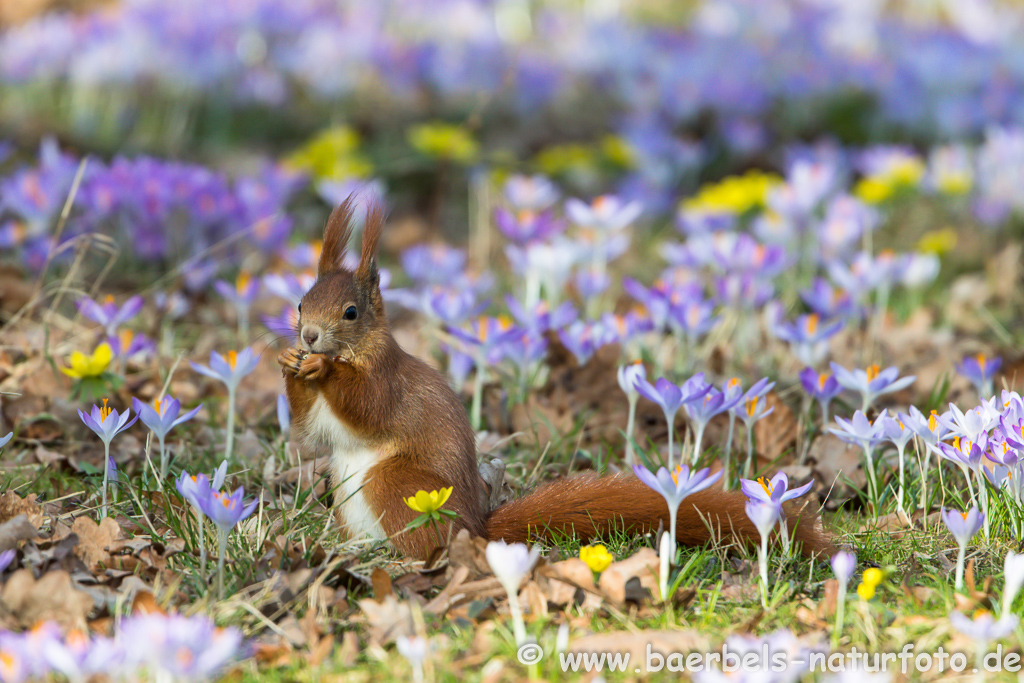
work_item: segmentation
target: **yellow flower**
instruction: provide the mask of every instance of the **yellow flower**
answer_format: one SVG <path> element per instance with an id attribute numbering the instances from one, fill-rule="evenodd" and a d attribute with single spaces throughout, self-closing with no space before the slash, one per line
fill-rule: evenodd
<path id="1" fill-rule="evenodd" d="M 917 186 L 927 170 L 924 165 L 918 158 L 908 158 L 894 164 L 883 172 L 872 176 L 865 177 L 857 183 L 853 191 L 854 195 L 867 203 L 876 204 L 886 201 L 898 191 L 904 189 Z"/>
<path id="2" fill-rule="evenodd" d="M 360 178 L 368 176 L 373 170 L 372 164 L 359 153 L 358 149 L 360 142 L 358 134 L 352 129 L 346 126 L 339 126 L 323 131 L 294 153 L 285 161 L 285 165 L 293 169 L 309 172 L 315 177 L 333 180 L 344 180 L 355 177 Z"/>
<path id="3" fill-rule="evenodd" d="M 698 191 L 697 195 L 683 202 L 682 209 L 690 211 L 702 211 L 710 213 L 743 214 L 753 209 L 765 207 L 769 192 L 782 183 L 782 179 L 775 175 L 753 170 L 741 175 L 727 177 L 719 182 L 705 185 Z"/>
<path id="4" fill-rule="evenodd" d="M 443 123 L 430 123 L 411 127 L 407 134 L 408 139 L 413 148 L 425 155 L 453 160 L 463 163 L 472 162 L 477 156 L 479 147 L 478 143 L 464 127 Z"/>
<path id="5" fill-rule="evenodd" d="M 876 568 L 870 568 L 865 570 L 862 577 L 862 581 L 858 587 L 857 592 L 860 597 L 865 600 L 869 600 L 874 596 L 876 587 L 882 582 L 884 575 L 880 569 Z"/>
<path id="6" fill-rule="evenodd" d="M 958 239 L 957 232 L 952 228 L 948 227 L 928 232 L 922 235 L 917 245 L 918 251 L 940 255 L 950 251 L 956 247 Z"/>
<path id="7" fill-rule="evenodd" d="M 601 573 L 611 564 L 614 558 L 603 545 L 596 545 L 594 546 L 582 546 L 580 549 L 580 558 L 594 573 Z"/>
<path id="8" fill-rule="evenodd" d="M 73 378 L 80 379 L 99 377 L 108 368 L 113 356 L 112 349 L 107 342 L 98 345 L 90 357 L 78 351 L 72 353 L 70 360 L 71 368 L 62 368 L 63 373 Z"/>
<path id="9" fill-rule="evenodd" d="M 406 504 L 412 509 L 418 512 L 428 514 L 433 513 L 443 506 L 450 496 L 454 487 L 448 487 L 435 491 L 427 492 L 423 490 L 418 491 L 415 496 L 405 499 Z"/>

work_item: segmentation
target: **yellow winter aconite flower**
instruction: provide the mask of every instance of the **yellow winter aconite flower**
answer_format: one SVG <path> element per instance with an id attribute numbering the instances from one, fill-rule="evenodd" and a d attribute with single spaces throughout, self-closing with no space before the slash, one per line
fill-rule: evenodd
<path id="1" fill-rule="evenodd" d="M 702 211 L 714 213 L 742 214 L 753 209 L 765 207 L 769 192 L 783 182 L 779 176 L 753 170 L 742 175 L 730 176 L 716 183 L 704 185 L 695 196 L 683 202 L 682 209 L 688 211 Z"/>
<path id="2" fill-rule="evenodd" d="M 869 600 L 874 596 L 876 587 L 882 582 L 884 575 L 880 569 L 874 568 L 870 568 L 864 571 L 861 582 L 857 589 L 858 595 L 865 600 Z"/>
<path id="3" fill-rule="evenodd" d="M 368 176 L 373 170 L 371 163 L 359 153 L 358 148 L 360 142 L 358 134 L 352 129 L 346 126 L 338 126 L 324 131 L 316 136 L 305 145 L 290 156 L 285 163 L 288 167 L 308 172 L 317 178 L 336 180 L 345 180 L 351 178 L 360 178 Z"/>
<path id="4" fill-rule="evenodd" d="M 414 126 L 408 130 L 407 137 L 411 146 L 419 152 L 428 156 L 450 159 L 462 163 L 470 163 L 476 158 L 479 148 L 478 143 L 464 127 L 445 123 L 429 123 Z"/>
<path id="5" fill-rule="evenodd" d="M 930 253 L 938 255 L 949 252 L 956 247 L 958 240 L 957 232 L 952 228 L 948 227 L 928 232 L 922 235 L 917 246 L 919 252 L 926 253 Z"/>
<path id="6" fill-rule="evenodd" d="M 423 490 L 418 491 L 415 496 L 405 499 L 406 504 L 412 509 L 420 513 L 429 514 L 434 512 L 441 508 L 449 498 L 453 490 L 452 486 L 435 491 L 427 492 Z"/>
<path id="7" fill-rule="evenodd" d="M 908 158 L 894 164 L 883 173 L 863 178 L 855 186 L 853 192 L 855 196 L 867 203 L 872 204 L 882 203 L 890 198 L 900 190 L 917 186 L 926 171 L 924 164 L 917 158 Z"/>
<path id="8" fill-rule="evenodd" d="M 580 558 L 594 573 L 600 573 L 607 569 L 614 559 L 603 544 L 593 546 L 582 546 L 580 549 Z"/>
<path id="9" fill-rule="evenodd" d="M 112 349 L 108 343 L 104 342 L 96 347 L 93 353 L 89 356 L 77 351 L 72 353 L 70 360 L 70 368 L 62 368 L 63 373 L 73 378 L 80 379 L 98 377 L 108 368 L 113 356 Z"/>

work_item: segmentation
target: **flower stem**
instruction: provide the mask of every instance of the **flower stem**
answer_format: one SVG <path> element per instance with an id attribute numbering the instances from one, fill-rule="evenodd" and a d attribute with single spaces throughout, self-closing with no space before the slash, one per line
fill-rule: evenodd
<path id="1" fill-rule="evenodd" d="M 163 481 L 166 479 L 168 471 L 168 463 L 166 457 L 165 437 L 161 437 L 159 440 L 160 452 L 160 478 L 158 485 L 162 491 Z"/>
<path id="2" fill-rule="evenodd" d="M 751 478 L 751 473 L 753 461 L 753 436 L 752 425 L 746 425 L 746 432 L 747 452 L 746 461 L 744 469 L 744 478 Z"/>
<path id="3" fill-rule="evenodd" d="M 674 424 L 674 416 L 670 416 L 666 410 L 665 415 L 668 426 L 668 470 L 673 472 L 673 446 Z"/>
<path id="4" fill-rule="evenodd" d="M 959 545 L 956 572 L 955 589 L 959 590 L 963 587 L 964 577 L 964 569 L 966 550 L 966 544 Z"/>
<path id="5" fill-rule="evenodd" d="M 845 611 L 845 601 L 847 590 L 847 583 L 842 580 L 839 584 L 836 609 L 836 619 L 832 634 L 831 642 L 833 650 L 837 649 L 843 631 Z"/>
<path id="6" fill-rule="evenodd" d="M 736 416 L 734 412 L 729 411 L 729 424 L 727 440 L 723 460 L 723 475 L 722 480 L 724 490 L 731 490 L 730 468 L 731 462 L 731 451 L 734 434 Z"/>
<path id="7" fill-rule="evenodd" d="M 224 580 L 225 570 L 225 561 L 227 545 L 228 531 L 218 527 L 218 543 L 219 549 L 218 572 L 218 592 L 219 600 L 223 600 L 225 596 Z"/>
<path id="8" fill-rule="evenodd" d="M 636 393 L 629 395 L 629 410 L 626 434 L 626 442 L 625 465 L 628 468 L 632 468 L 635 460 L 635 455 L 633 447 L 633 436 L 635 425 L 635 418 L 637 405 L 639 396 Z"/>
<path id="9" fill-rule="evenodd" d="M 110 448 L 109 441 L 104 441 L 105 448 L 104 455 L 104 459 L 102 464 L 103 474 L 101 515 L 101 519 L 107 518 L 108 512 L 108 497 L 109 475 L 109 456 Z"/>
<path id="10" fill-rule="evenodd" d="M 707 424 L 702 422 L 698 424 L 695 434 L 694 450 L 692 460 L 691 466 L 696 467 L 698 461 L 701 453 L 701 449 L 703 434 Z"/>
<path id="11" fill-rule="evenodd" d="M 767 555 L 768 533 L 762 533 L 761 538 L 761 543 L 758 551 L 758 555 L 761 583 L 762 606 L 767 609 L 768 586 L 768 562 Z"/>
<path id="12" fill-rule="evenodd" d="M 207 559 L 207 549 L 205 543 L 205 517 L 201 510 L 194 508 L 195 515 L 197 520 L 199 536 L 198 541 L 200 553 L 200 574 L 204 583 L 206 579 Z"/>
<path id="13" fill-rule="evenodd" d="M 669 539 L 670 537 L 669 557 L 670 563 L 674 565 L 676 557 L 676 532 L 677 520 L 678 504 L 674 507 L 670 506 L 669 512 L 670 520 Z"/>
<path id="14" fill-rule="evenodd" d="M 517 646 L 520 646 L 526 642 L 526 631 L 521 608 L 518 596 L 518 586 L 508 591 L 509 603 L 509 607 L 513 622 L 513 628 Z"/>
<path id="15" fill-rule="evenodd" d="M 234 430 L 235 402 L 236 404 L 235 388 L 229 388 L 229 402 L 226 428 L 227 432 L 226 439 L 226 449 L 225 460 L 230 461 L 233 452 Z"/>
<path id="16" fill-rule="evenodd" d="M 473 430 L 478 432 L 481 428 L 482 396 L 485 378 L 484 368 L 486 363 L 483 358 L 479 357 L 476 362 L 476 371 L 474 385 L 474 390 L 471 408 L 471 421 Z"/>

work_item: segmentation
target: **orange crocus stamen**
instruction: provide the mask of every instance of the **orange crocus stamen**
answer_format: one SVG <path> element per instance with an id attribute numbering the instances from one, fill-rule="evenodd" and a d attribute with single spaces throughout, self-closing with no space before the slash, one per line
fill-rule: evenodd
<path id="1" fill-rule="evenodd" d="M 236 367 L 237 359 L 237 352 L 233 350 L 228 351 L 227 361 L 230 367 L 233 371 Z"/>
<path id="2" fill-rule="evenodd" d="M 818 381 L 820 390 L 823 390 L 827 381 L 831 375 L 828 373 L 823 373 L 819 375 Z"/>
<path id="3" fill-rule="evenodd" d="M 874 380 L 878 375 L 880 371 L 879 365 L 873 364 L 866 369 L 866 374 L 868 381 Z"/>
<path id="4" fill-rule="evenodd" d="M 101 420 L 105 420 L 112 413 L 112 409 L 108 407 L 108 399 L 104 397 L 103 402 L 103 407 L 100 408 L 100 412 Z"/>
<path id="5" fill-rule="evenodd" d="M 242 271 L 238 275 L 236 279 L 236 290 L 240 293 L 244 291 L 249 284 L 251 280 L 251 276 L 246 272 Z"/>
<path id="6" fill-rule="evenodd" d="M 767 478 L 762 476 L 756 480 L 762 487 L 765 492 L 768 496 L 770 498 L 772 494 L 773 490 L 770 482 Z"/>
<path id="7" fill-rule="evenodd" d="M 758 397 L 754 397 L 746 402 L 746 410 L 749 417 L 753 417 L 756 411 L 757 406 L 758 402 Z"/>
<path id="8" fill-rule="evenodd" d="M 156 411 L 159 415 L 163 415 L 162 407 L 162 403 L 163 403 L 162 399 L 158 397 L 158 398 L 154 399 L 154 407 Z"/>
<path id="9" fill-rule="evenodd" d="M 819 324 L 820 318 L 817 314 L 810 314 L 807 318 L 807 330 L 808 334 L 814 334 Z"/>
<path id="10" fill-rule="evenodd" d="M 740 379 L 736 377 L 732 377 L 728 382 L 728 386 L 731 388 L 732 387 L 738 386 L 740 383 Z"/>
<path id="11" fill-rule="evenodd" d="M 937 429 L 937 410 L 932 410 L 929 417 L 928 422 L 929 430 L 933 432 Z"/>

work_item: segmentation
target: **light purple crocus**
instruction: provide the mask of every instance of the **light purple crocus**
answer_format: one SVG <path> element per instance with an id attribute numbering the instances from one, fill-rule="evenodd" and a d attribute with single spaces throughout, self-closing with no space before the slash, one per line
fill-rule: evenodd
<path id="1" fill-rule="evenodd" d="M 836 609 L 836 620 L 832 635 L 833 650 L 837 647 L 843 630 L 845 602 L 849 581 L 856 569 L 856 556 L 852 552 L 838 551 L 829 561 L 838 583 L 838 589 Z"/>
<path id="2" fill-rule="evenodd" d="M 695 431 L 694 444 L 694 450 L 691 460 L 691 466 L 696 466 L 700 456 L 704 431 L 711 419 L 720 414 L 728 411 L 741 402 L 742 396 L 728 396 L 710 385 L 701 400 L 695 400 L 685 403 L 684 408 Z"/>
<path id="3" fill-rule="evenodd" d="M 279 394 L 276 401 L 276 412 L 283 440 L 287 441 L 290 431 L 290 408 L 286 394 Z"/>
<path id="4" fill-rule="evenodd" d="M 243 637 L 241 631 L 234 627 L 219 628 L 207 615 L 183 616 L 175 614 L 166 615 L 155 613 L 131 615 L 122 620 L 115 640 L 121 650 L 127 653 L 128 662 L 158 678 L 179 681 L 208 681 L 216 679 L 225 666 L 241 654 Z"/>
<path id="5" fill-rule="evenodd" d="M 758 480 L 741 479 L 741 489 L 748 498 L 764 502 L 771 502 L 779 504 L 795 499 L 804 495 L 810 490 L 814 482 L 812 481 L 803 486 L 790 490 L 788 477 L 785 473 L 780 471 L 770 479 L 761 476 Z"/>
<path id="6" fill-rule="evenodd" d="M 215 351 L 211 351 L 209 367 L 192 362 L 189 363 L 196 372 L 224 383 L 228 391 L 227 439 L 225 451 L 225 459 L 231 459 L 234 436 L 234 422 L 237 387 L 242 378 L 250 374 L 258 365 L 258 359 L 253 353 L 252 348 L 246 348 L 240 352 L 230 351 L 226 358 Z"/>
<path id="7" fill-rule="evenodd" d="M 226 478 L 228 462 L 224 460 L 214 473 L 212 480 L 203 473 L 191 476 L 184 470 L 175 481 L 176 489 L 192 507 L 196 516 L 199 533 L 198 545 L 200 549 L 200 573 L 205 577 L 206 569 L 206 555 L 204 514 L 200 501 L 209 498 L 213 491 L 219 491 Z"/>
<path id="8" fill-rule="evenodd" d="M 914 382 L 916 376 L 899 377 L 898 367 L 892 366 L 880 371 L 877 365 L 870 366 L 867 370 L 857 369 L 851 371 L 831 361 L 830 366 L 839 384 L 849 390 L 859 393 L 862 397 L 862 410 L 866 412 L 878 396 L 901 390 Z"/>
<path id="9" fill-rule="evenodd" d="M 103 303 L 99 303 L 88 297 L 83 297 L 78 300 L 77 306 L 81 314 L 87 318 L 102 325 L 107 337 L 115 336 L 119 327 L 136 316 L 142 309 L 144 301 L 141 295 L 135 295 L 126 300 L 120 307 L 116 305 L 113 296 L 107 296 Z"/>
<path id="10" fill-rule="evenodd" d="M 964 376 L 972 382 L 981 400 L 993 394 L 993 376 L 1002 366 L 1002 359 L 998 357 L 989 357 L 984 354 L 968 355 L 956 366 L 957 372 Z"/>
<path id="11" fill-rule="evenodd" d="M 248 338 L 250 311 L 260 292 L 260 280 L 252 277 L 243 272 L 238 275 L 235 285 L 223 280 L 214 281 L 214 289 L 235 308 L 238 326 L 239 339 L 244 340 Z"/>
<path id="12" fill-rule="evenodd" d="M 103 399 L 103 408 L 94 405 L 91 412 L 87 414 L 78 409 L 78 413 L 83 422 L 100 437 L 104 444 L 104 463 L 107 463 L 110 457 L 110 443 L 116 435 L 132 426 L 138 419 L 138 415 L 130 419 L 132 412 L 128 409 L 121 413 L 107 406 L 108 399 Z M 102 492 L 101 518 L 105 518 L 107 514 L 107 500 L 109 481 L 109 467 L 103 467 L 104 477 Z"/>
<path id="13" fill-rule="evenodd" d="M 831 373 L 818 373 L 813 367 L 807 367 L 799 375 L 804 390 L 813 398 L 818 401 L 822 415 L 822 426 L 826 425 L 829 420 L 829 408 L 831 401 L 844 390 Z"/>
<path id="14" fill-rule="evenodd" d="M 180 402 L 172 397 L 167 396 L 156 399 L 152 407 L 133 397 L 133 407 L 141 421 L 148 426 L 158 440 L 160 448 L 160 475 L 161 483 L 167 476 L 169 462 L 166 458 L 166 451 L 165 442 L 168 432 L 175 427 L 193 418 L 203 406 L 201 404 L 189 412 L 179 416 L 180 408 Z"/>
<path id="15" fill-rule="evenodd" d="M 637 378 L 634 385 L 640 395 L 659 405 L 662 409 L 668 424 L 669 440 L 668 466 L 673 467 L 673 442 L 675 417 L 680 407 L 684 404 L 701 398 L 711 390 L 712 385 L 703 382 L 704 373 L 699 373 L 679 387 L 665 378 L 659 378 L 653 386 L 644 378 Z"/>
<path id="16" fill-rule="evenodd" d="M 16 554 L 16 550 L 12 548 L 2 552 L 0 552 L 0 573 L 6 570 L 11 564 L 15 558 Z"/>
<path id="17" fill-rule="evenodd" d="M 10 442 L 13 437 L 13 431 L 0 438 L 0 448 L 2 448 L 9 442 Z"/>
<path id="18" fill-rule="evenodd" d="M 745 508 L 748 517 L 758 530 L 761 541 L 758 551 L 759 566 L 761 582 L 762 605 L 767 608 L 768 580 L 768 566 L 767 547 L 769 535 L 782 515 L 782 509 L 780 504 L 773 502 L 763 502 L 759 500 L 748 499 Z"/>
<path id="19" fill-rule="evenodd" d="M 621 230 L 626 227 L 638 218 L 642 212 L 642 205 L 636 201 L 625 203 L 617 197 L 610 195 L 596 197 L 589 205 L 573 197 L 565 201 L 565 211 L 568 218 L 577 225 L 584 227 L 592 228 L 605 232 L 613 232 Z"/>
<path id="20" fill-rule="evenodd" d="M 640 480 L 663 497 L 669 509 L 670 527 L 672 543 L 669 549 L 669 555 L 674 564 L 675 552 L 676 524 L 678 509 L 685 498 L 693 493 L 706 489 L 721 478 L 722 471 L 711 474 L 709 468 L 693 471 L 686 465 L 680 465 L 673 472 L 663 466 L 654 474 L 640 464 L 633 465 L 633 471 Z"/>
<path id="21" fill-rule="evenodd" d="M 224 567 L 226 555 L 228 534 L 239 522 L 253 513 L 259 504 L 259 499 L 255 499 L 248 504 L 243 504 L 244 490 L 240 485 L 233 493 L 219 492 L 212 489 L 204 490 L 197 487 L 196 491 L 200 508 L 214 523 L 218 531 L 219 560 L 218 565 L 218 590 L 220 599 L 224 599 Z"/>
<path id="22" fill-rule="evenodd" d="M 625 464 L 628 468 L 633 466 L 635 457 L 633 446 L 633 436 L 635 425 L 636 409 L 639 397 L 639 393 L 635 386 L 639 379 L 646 379 L 646 371 L 641 361 L 636 361 L 619 367 L 617 374 L 618 385 L 627 396 L 629 410 L 626 433 L 626 443 Z"/>
<path id="23" fill-rule="evenodd" d="M 983 525 L 985 515 L 979 511 L 976 506 L 972 506 L 965 514 L 953 509 L 942 509 L 941 516 L 947 527 L 957 542 L 959 547 L 955 588 L 959 590 L 963 586 L 964 568 L 964 563 L 967 544 Z"/>
<path id="24" fill-rule="evenodd" d="M 901 419 L 892 417 L 887 412 L 883 412 L 876 420 L 876 424 L 880 422 L 884 439 L 894 444 L 897 450 L 899 477 L 899 486 L 897 494 L 897 505 L 899 510 L 903 510 L 905 486 L 905 451 L 907 444 L 915 437 L 915 432 L 904 424 Z"/>
<path id="25" fill-rule="evenodd" d="M 772 331 L 777 338 L 790 344 L 793 353 L 802 364 L 809 366 L 816 366 L 823 362 L 828 354 L 828 347 L 827 340 L 836 334 L 843 328 L 844 324 L 841 320 L 830 322 L 822 321 L 819 315 L 815 314 L 800 315 L 795 322 L 791 323 L 786 322 L 777 324 L 772 327 Z"/>
<path id="26" fill-rule="evenodd" d="M 861 446 L 864 456 L 864 466 L 868 476 L 869 492 L 873 504 L 878 508 L 879 496 L 874 460 L 874 451 L 877 445 L 883 438 L 881 425 L 877 420 L 874 424 L 870 422 L 862 411 L 858 410 L 849 421 L 838 416 L 834 419 L 840 428 L 829 428 L 828 431 L 844 442 Z"/>

